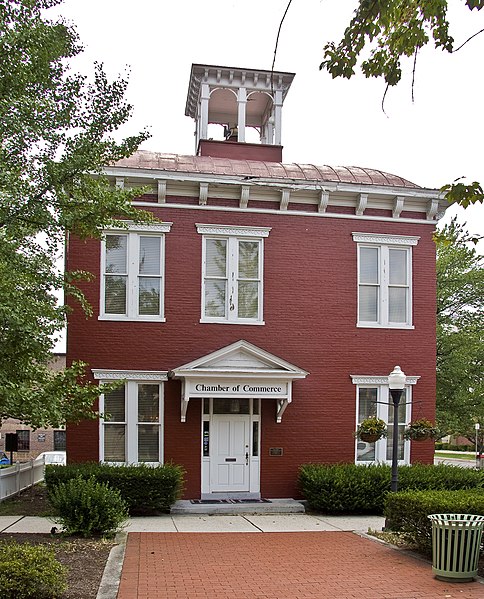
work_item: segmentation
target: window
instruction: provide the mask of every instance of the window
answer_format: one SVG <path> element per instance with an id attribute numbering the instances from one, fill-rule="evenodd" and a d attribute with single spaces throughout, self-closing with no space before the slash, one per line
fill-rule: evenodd
<path id="1" fill-rule="evenodd" d="M 269 235 L 270 228 L 253 228 L 197 224 L 197 231 L 203 234 L 202 273 L 202 322 L 209 322 L 257 324 L 263 324 L 263 238 Z"/>
<path id="2" fill-rule="evenodd" d="M 358 326 L 369 327 L 379 327 L 412 328 L 412 259 L 411 246 L 416 245 L 419 237 L 394 236 L 360 233 L 353 233 L 353 239 L 358 242 Z"/>
<path id="3" fill-rule="evenodd" d="M 105 462 L 124 463 L 158 463 L 163 461 L 162 450 L 162 423 L 163 409 L 162 392 L 163 388 L 162 381 L 167 379 L 165 372 L 155 373 L 149 373 L 149 380 L 142 380 L 147 373 L 139 372 L 103 371 L 95 370 L 95 377 L 105 382 L 125 378 L 124 384 L 115 390 L 100 396 L 100 409 L 104 417 L 100 422 L 101 431 L 100 436 L 100 459 Z"/>
<path id="4" fill-rule="evenodd" d="M 66 431 L 64 430 L 54 430 L 54 451 L 66 451 Z"/>
<path id="5" fill-rule="evenodd" d="M 363 442 L 357 438 L 356 443 L 356 452 L 355 461 L 362 464 L 375 463 L 391 463 L 393 448 L 393 405 L 388 386 L 388 377 L 366 376 L 352 376 L 353 382 L 356 386 L 356 404 L 357 404 L 355 429 L 362 420 L 371 416 L 375 416 L 385 421 L 388 425 L 388 437 L 381 439 L 374 443 Z M 400 400 L 398 415 L 399 441 L 398 450 L 398 461 L 406 464 L 410 463 L 410 441 L 403 441 L 402 434 L 411 417 L 411 388 L 417 381 L 419 377 L 413 377 L 407 376 L 407 384 Z"/>
<path id="6" fill-rule="evenodd" d="M 133 230 L 133 224 L 128 231 L 112 231 L 106 233 L 102 245 L 102 274 L 100 318 L 119 320 L 164 320 L 164 235 L 159 233 L 170 231 L 171 223 L 160 223 L 159 225 L 147 226 L 140 230 Z"/>
<path id="7" fill-rule="evenodd" d="M 30 431 L 28 430 L 17 430 L 16 433 L 17 433 L 18 445 L 18 451 L 29 451 L 30 449 Z"/>

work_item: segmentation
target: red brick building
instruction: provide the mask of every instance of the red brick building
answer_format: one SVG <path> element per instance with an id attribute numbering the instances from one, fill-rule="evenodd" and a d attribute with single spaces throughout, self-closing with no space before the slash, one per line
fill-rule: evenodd
<path id="1" fill-rule="evenodd" d="M 89 270 L 96 278 L 83 287 L 96 315 L 87 321 L 78 309 L 68 318 L 68 362 L 77 358 L 89 363 L 94 381 L 125 380 L 120 390 L 100 399 L 100 409 L 110 414 L 108 420 L 86 422 L 67 430 L 69 461 L 97 460 L 126 463 L 174 461 L 186 468 L 186 498 L 295 496 L 298 466 L 308 462 L 381 462 L 391 460 L 391 437 L 373 444 L 357 443 L 352 434 L 361 418 L 374 413 L 389 421 L 388 375 L 398 363 L 406 374 L 406 403 L 400 411 L 401 430 L 412 416 L 435 416 L 435 251 L 432 234 L 445 203 L 436 191 L 423 188 L 397 176 L 366 168 L 286 164 L 282 163 L 281 108 L 294 74 L 193 64 L 185 113 L 196 121 L 196 156 L 181 156 L 141 152 L 105 169 L 113 185 L 150 188 L 134 204 L 153 213 L 161 222 L 151 226 L 130 224 L 128 229 L 108 230 L 103 242 L 69 239 L 67 268 Z M 433 443 L 400 442 L 399 457 L 402 463 L 433 461 Z M 209 139 L 213 123 L 224 125 L 225 141 Z M 261 144 L 247 143 L 245 133 L 252 126 L 260 133 Z"/>

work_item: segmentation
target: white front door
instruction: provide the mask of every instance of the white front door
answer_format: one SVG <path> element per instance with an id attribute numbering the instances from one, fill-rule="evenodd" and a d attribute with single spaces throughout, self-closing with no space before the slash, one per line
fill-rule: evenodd
<path id="1" fill-rule="evenodd" d="M 210 492 L 249 492 L 249 475 L 250 469 L 249 465 L 250 457 L 249 451 L 250 429 L 250 415 L 217 414 L 212 416 L 212 424 L 213 430 L 210 457 Z"/>

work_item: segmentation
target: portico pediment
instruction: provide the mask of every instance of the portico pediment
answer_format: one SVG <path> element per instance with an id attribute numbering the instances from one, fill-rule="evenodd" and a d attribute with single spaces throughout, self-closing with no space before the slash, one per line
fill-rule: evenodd
<path id="1" fill-rule="evenodd" d="M 278 405 L 276 418 L 279 423 L 285 409 L 292 400 L 292 380 L 306 378 L 308 372 L 244 340 L 239 341 L 172 370 L 169 374 L 170 378 L 182 379 L 181 420 L 185 422 L 188 403 L 191 398 L 216 397 L 272 398 L 277 400 Z"/>

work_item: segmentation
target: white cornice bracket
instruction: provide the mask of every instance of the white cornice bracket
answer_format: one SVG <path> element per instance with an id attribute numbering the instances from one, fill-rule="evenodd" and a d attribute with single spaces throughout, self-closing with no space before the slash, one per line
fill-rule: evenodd
<path id="1" fill-rule="evenodd" d="M 201 205 L 205 205 L 207 204 L 208 194 L 208 183 L 200 183 L 199 194 L 199 204 Z"/>
<path id="2" fill-rule="evenodd" d="M 325 213 L 327 209 L 327 207 L 329 203 L 329 192 L 324 190 L 320 192 L 320 196 L 319 200 L 318 211 L 320 213 Z"/>
<path id="3" fill-rule="evenodd" d="M 434 220 L 437 214 L 439 206 L 439 200 L 437 199 L 433 199 L 428 202 L 426 214 L 427 220 Z"/>
<path id="4" fill-rule="evenodd" d="M 368 196 L 369 195 L 364 193 L 360 193 L 358 203 L 356 209 L 356 214 L 357 216 L 361 216 L 363 215 L 367 205 Z"/>
<path id="5" fill-rule="evenodd" d="M 402 196 L 397 196 L 394 201 L 394 206 L 392 214 L 393 218 L 399 218 L 404 206 L 404 197 Z"/>
<path id="6" fill-rule="evenodd" d="M 239 207 L 242 209 L 246 209 L 248 205 L 249 198 L 250 192 L 250 187 L 248 186 L 242 186 L 241 189 L 240 202 Z"/>
<path id="7" fill-rule="evenodd" d="M 158 180 L 157 190 L 158 198 L 158 203 L 165 203 L 166 199 L 166 192 L 167 184 L 166 180 Z"/>
<path id="8" fill-rule="evenodd" d="M 124 189 L 125 185 L 125 181 L 124 177 L 116 177 L 115 182 L 115 184 L 116 188 L 120 189 Z"/>
<path id="9" fill-rule="evenodd" d="M 281 193 L 280 210 L 282 211 L 286 211 L 288 207 L 290 196 L 290 190 L 288 189 L 283 189 Z"/>

